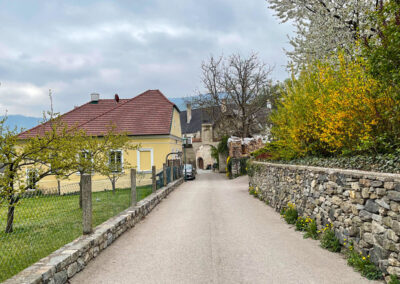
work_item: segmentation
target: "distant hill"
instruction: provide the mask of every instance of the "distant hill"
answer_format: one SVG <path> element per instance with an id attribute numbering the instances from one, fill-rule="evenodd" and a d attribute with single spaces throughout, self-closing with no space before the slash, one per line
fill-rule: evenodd
<path id="1" fill-rule="evenodd" d="M 20 115 L 7 115 L 7 119 L 5 123 L 5 125 L 9 127 L 10 129 L 14 129 L 16 127 L 19 131 L 22 127 L 25 131 L 26 130 L 36 126 L 40 123 L 41 119 L 42 118 L 35 117 L 31 117 Z M 2 119 L 3 117 L 2 115 L 0 118 Z"/>
<path id="2" fill-rule="evenodd" d="M 167 98 L 172 102 L 178 107 L 180 111 L 182 111 L 186 110 L 186 104 L 184 100 L 186 98 Z"/>

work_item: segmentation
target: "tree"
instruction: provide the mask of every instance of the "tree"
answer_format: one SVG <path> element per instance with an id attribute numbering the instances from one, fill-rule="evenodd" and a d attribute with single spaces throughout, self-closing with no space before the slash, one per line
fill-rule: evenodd
<path id="1" fill-rule="evenodd" d="M 372 14 L 371 19 L 373 25 L 376 26 L 377 32 L 372 38 L 364 37 L 364 54 L 368 59 L 371 74 L 377 79 L 383 82 L 385 86 L 397 89 L 394 93 L 398 94 L 397 95 L 398 102 L 400 98 L 400 48 L 400 1 L 390 0 L 386 4 L 379 7 L 376 12 Z"/>
<path id="2" fill-rule="evenodd" d="M 35 188 L 35 183 L 47 176 L 52 175 L 60 176 L 65 174 L 70 168 L 75 154 L 74 150 L 68 147 L 73 139 L 75 134 L 63 124 L 58 117 L 54 118 L 52 114 L 47 122 L 48 128 L 42 135 L 34 137 L 21 141 L 18 137 L 17 131 L 5 127 L 5 118 L 0 123 L 0 169 L 2 173 L 0 176 L 0 203 L 8 203 L 8 212 L 5 232 L 9 233 L 13 231 L 13 226 L 15 206 L 27 190 Z M 35 170 L 26 178 L 23 173 L 26 168 L 31 168 Z"/>
<path id="3" fill-rule="evenodd" d="M 113 130 L 104 137 L 104 140 L 109 142 L 103 144 L 102 148 L 103 150 L 102 154 L 97 157 L 96 165 L 95 168 L 97 168 L 98 172 L 105 176 L 107 176 L 111 183 L 112 187 L 113 193 L 115 193 L 117 180 L 122 176 L 126 174 L 124 171 L 132 167 L 132 166 L 127 160 L 123 161 L 123 153 L 129 150 L 133 150 L 138 149 L 141 145 L 133 145 L 129 143 L 129 137 L 125 134 L 115 134 Z"/>
<path id="4" fill-rule="evenodd" d="M 282 22 L 293 22 L 296 29 L 296 33 L 295 37 L 290 39 L 290 43 L 294 50 L 287 53 L 296 69 L 315 60 L 322 60 L 340 49 L 344 50 L 350 53 L 355 42 L 364 37 L 369 37 L 376 32 L 375 26 L 372 26 L 369 20 L 369 13 L 374 11 L 382 5 L 385 0 L 366 1 L 354 0 L 338 0 L 334 1 L 328 0 L 266 0 L 270 3 L 269 7 L 276 11 L 276 15 L 280 18 Z"/>
<path id="5" fill-rule="evenodd" d="M 226 58 L 222 56 L 218 58 L 212 56 L 201 64 L 202 75 L 201 79 L 206 93 L 192 98 L 191 101 L 194 106 L 205 109 L 214 121 L 218 123 L 218 128 L 223 130 L 224 134 L 231 134 L 242 137 L 247 137 L 260 130 L 264 123 L 265 113 L 271 94 L 271 80 L 269 77 L 272 69 L 264 63 L 260 61 L 257 55 L 253 54 L 246 58 L 238 54 L 234 54 Z"/>
<path id="6" fill-rule="evenodd" d="M 80 198 L 79 203 L 81 208 L 82 204 L 82 176 L 88 174 L 99 173 L 109 178 L 112 185 L 113 192 L 115 192 L 115 184 L 119 177 L 123 175 L 122 168 L 118 169 L 116 164 L 111 161 L 110 153 L 117 150 L 121 150 L 121 154 L 128 149 L 136 149 L 139 145 L 132 145 L 128 142 L 130 138 L 124 133 L 117 133 L 114 125 L 109 125 L 103 136 L 90 136 L 81 130 L 76 133 L 73 140 L 73 145 L 70 146 L 76 154 L 70 167 L 69 172 L 65 177 L 78 172 L 81 178 L 80 183 Z M 125 162 L 125 167 L 126 169 L 130 167 L 129 163 Z"/>

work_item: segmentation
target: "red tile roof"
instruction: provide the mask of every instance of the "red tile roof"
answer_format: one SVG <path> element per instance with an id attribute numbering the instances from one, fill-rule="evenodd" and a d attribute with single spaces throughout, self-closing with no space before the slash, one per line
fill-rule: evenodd
<path id="1" fill-rule="evenodd" d="M 118 103 L 112 99 L 100 99 L 97 104 L 89 102 L 66 113 L 61 116 L 62 121 L 66 123 L 69 127 L 77 127 L 86 131 L 87 135 L 101 136 L 106 133 L 109 125 L 116 125 L 116 132 L 124 132 L 130 135 L 159 135 L 170 134 L 173 111 L 174 107 L 179 111 L 179 109 L 171 102 L 158 90 L 149 90 L 131 99 L 121 99 Z M 23 139 L 44 134 L 50 127 L 49 123 L 44 123 L 19 134 L 19 138 Z"/>

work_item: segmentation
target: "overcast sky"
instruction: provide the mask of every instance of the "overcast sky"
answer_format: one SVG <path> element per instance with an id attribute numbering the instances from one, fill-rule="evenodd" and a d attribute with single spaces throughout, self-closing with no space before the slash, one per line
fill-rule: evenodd
<path id="1" fill-rule="evenodd" d="M 65 112 L 88 101 L 91 92 L 99 92 L 101 98 L 112 98 L 116 92 L 122 98 L 130 98 L 148 89 L 159 89 L 168 97 L 182 97 L 193 95 L 196 89 L 201 89 L 200 78 L 200 63 L 211 54 L 215 55 L 237 53 L 247 55 L 252 51 L 257 52 L 263 61 L 276 67 L 271 77 L 275 80 L 283 80 L 288 77 L 285 67 L 287 60 L 283 48 L 289 49 L 287 36 L 293 28 L 288 24 L 281 25 L 264 0 L 178 0 L 90 1 L 25 1 L 3 1 L 0 5 L 0 115 L 6 113 L 40 116 L 43 110 L 49 109 L 48 89 L 52 89 L 55 112 Z"/>

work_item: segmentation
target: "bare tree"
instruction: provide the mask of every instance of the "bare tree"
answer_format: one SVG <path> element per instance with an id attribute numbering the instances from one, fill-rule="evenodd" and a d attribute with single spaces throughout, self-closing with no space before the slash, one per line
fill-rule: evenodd
<path id="1" fill-rule="evenodd" d="M 224 133 L 244 137 L 248 137 L 258 131 L 265 125 L 265 115 L 262 114 L 267 111 L 270 102 L 272 82 L 270 76 L 272 68 L 266 64 L 260 61 L 257 55 L 253 53 L 248 57 L 243 57 L 238 54 L 234 54 L 226 58 L 222 56 L 216 58 L 212 55 L 207 61 L 203 61 L 201 66 L 202 74 L 201 80 L 206 94 L 203 93 L 191 98 L 191 103 L 196 107 L 202 108 L 206 110 L 214 122 L 218 123 L 218 128 L 223 129 Z"/>

